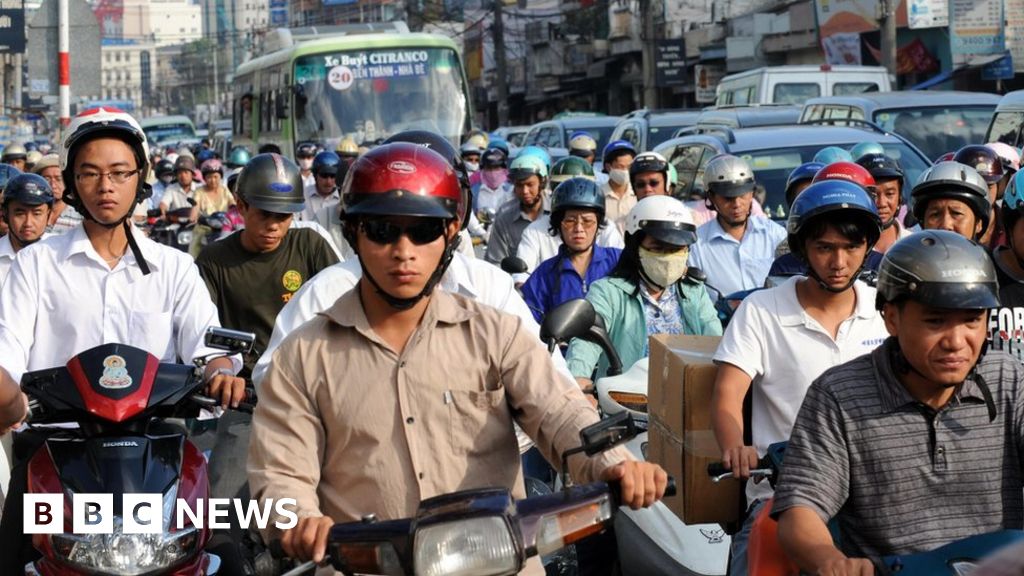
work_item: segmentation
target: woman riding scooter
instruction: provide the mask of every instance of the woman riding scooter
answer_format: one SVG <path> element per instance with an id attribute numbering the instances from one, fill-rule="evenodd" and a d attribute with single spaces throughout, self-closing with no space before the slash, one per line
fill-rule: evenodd
<path id="1" fill-rule="evenodd" d="M 722 335 L 722 328 L 718 316 L 703 284 L 686 276 L 689 247 L 698 240 L 690 211 L 679 200 L 666 196 L 652 196 L 640 201 L 627 215 L 625 246 L 617 265 L 608 277 L 597 281 L 591 287 L 586 297 L 603 319 L 612 342 L 625 367 L 648 355 L 648 336 L 658 334 Z M 598 378 L 606 373 L 608 362 L 596 344 L 576 339 L 570 344 L 567 359 L 570 370 L 584 390 L 591 390 L 595 368 Z"/>

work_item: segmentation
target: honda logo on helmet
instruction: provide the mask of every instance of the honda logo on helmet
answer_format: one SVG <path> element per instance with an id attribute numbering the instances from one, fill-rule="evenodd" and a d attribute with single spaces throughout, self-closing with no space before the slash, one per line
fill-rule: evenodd
<path id="1" fill-rule="evenodd" d="M 414 174 L 417 170 L 415 165 L 406 161 L 398 160 L 390 163 L 389 162 L 388 169 L 399 174 Z"/>

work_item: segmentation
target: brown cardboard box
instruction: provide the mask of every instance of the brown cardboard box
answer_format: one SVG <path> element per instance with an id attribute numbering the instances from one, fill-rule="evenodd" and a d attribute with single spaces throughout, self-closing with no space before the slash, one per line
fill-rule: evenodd
<path id="1" fill-rule="evenodd" d="M 650 420 L 648 459 L 659 464 L 677 479 L 677 496 L 665 499 L 665 504 L 687 524 L 735 522 L 739 518 L 741 482 L 725 481 L 714 484 L 707 474 L 707 464 L 720 460 L 721 454 L 714 436 L 711 418 L 711 402 L 716 369 L 711 360 L 721 338 L 708 336 L 656 335 L 650 338 L 648 407 Z"/>

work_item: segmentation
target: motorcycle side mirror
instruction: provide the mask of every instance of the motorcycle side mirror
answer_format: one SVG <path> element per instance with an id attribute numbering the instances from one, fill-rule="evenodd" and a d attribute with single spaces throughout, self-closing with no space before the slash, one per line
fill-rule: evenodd
<path id="1" fill-rule="evenodd" d="M 692 266 L 688 266 L 686 273 L 686 278 L 698 282 L 702 283 L 706 283 L 707 279 L 707 275 L 699 268 Z"/>
<path id="2" fill-rule="evenodd" d="M 250 332 L 245 332 L 217 327 L 212 327 L 207 330 L 205 337 L 205 344 L 209 347 L 226 351 L 230 353 L 247 353 L 251 351 L 255 340 L 255 334 Z"/>
<path id="3" fill-rule="evenodd" d="M 500 266 L 503 271 L 510 274 L 520 274 L 528 272 L 528 265 L 520 258 L 513 256 L 508 256 L 501 261 Z"/>
<path id="4" fill-rule="evenodd" d="M 541 324 L 540 333 L 541 340 L 550 345 L 561 342 L 567 342 L 573 338 L 582 338 L 588 335 L 591 327 L 595 326 L 597 314 L 590 302 L 584 299 L 574 299 L 561 304 L 546 314 Z"/>
<path id="5" fill-rule="evenodd" d="M 587 427 L 580 431 L 580 437 L 583 450 L 589 457 L 605 451 L 632 439 L 638 434 L 635 422 L 628 411 L 623 411 L 607 417 Z"/>

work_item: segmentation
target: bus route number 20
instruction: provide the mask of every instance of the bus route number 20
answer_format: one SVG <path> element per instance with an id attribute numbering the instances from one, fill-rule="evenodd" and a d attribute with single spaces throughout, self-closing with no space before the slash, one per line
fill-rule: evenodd
<path id="1" fill-rule="evenodd" d="M 355 78 L 353 71 L 348 66 L 338 65 L 330 69 L 328 76 L 328 81 L 331 87 L 339 91 L 347 90 L 353 83 Z"/>

